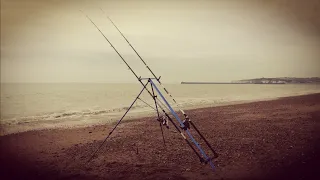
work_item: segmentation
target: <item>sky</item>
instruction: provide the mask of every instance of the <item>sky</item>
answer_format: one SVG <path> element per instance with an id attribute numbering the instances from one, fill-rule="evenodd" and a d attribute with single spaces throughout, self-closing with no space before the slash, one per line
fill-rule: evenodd
<path id="1" fill-rule="evenodd" d="M 208 1 L 200 0 L 187 0 L 183 1 L 173 0 L 144 0 L 103 0 L 1 0 L 1 82 L 39 82 L 43 83 L 56 82 L 80 82 L 101 83 L 110 82 L 115 83 L 136 82 L 135 78 L 109 44 L 85 16 L 88 15 L 98 26 L 140 77 L 151 77 L 151 75 L 126 42 L 108 20 L 105 14 L 109 15 L 152 70 L 166 83 L 178 83 L 182 81 L 212 81 L 219 82 L 253 78 L 270 77 L 320 77 L 320 17 L 320 0 L 212 0 Z M 107 13 L 101 12 L 100 8 Z"/>

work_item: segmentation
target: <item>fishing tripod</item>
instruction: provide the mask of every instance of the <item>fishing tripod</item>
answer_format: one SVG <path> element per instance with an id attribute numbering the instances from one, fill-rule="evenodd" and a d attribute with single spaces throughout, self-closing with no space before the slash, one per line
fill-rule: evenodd
<path id="1" fill-rule="evenodd" d="M 163 140 L 165 144 L 162 126 L 160 119 L 160 113 L 159 108 L 163 112 L 166 117 L 174 126 L 177 131 L 178 131 L 189 146 L 198 157 L 201 163 L 209 164 L 214 171 L 214 167 L 215 169 L 212 159 L 217 157 L 217 154 L 206 139 L 201 133 L 191 120 L 185 115 L 186 120 L 181 120 L 177 113 L 176 113 L 172 107 L 168 102 L 157 86 L 154 82 L 155 78 L 138 78 L 143 85 L 143 87 L 139 93 L 122 117 L 121 117 L 100 146 L 93 154 L 89 160 L 91 161 L 95 154 L 99 151 L 102 146 L 121 122 L 139 98 L 145 89 L 153 99 L 155 104 L 155 108 L 160 125 L 162 133 Z M 192 135 L 189 130 L 191 125 L 201 138 L 211 150 L 214 156 L 209 158 L 208 156 L 201 147 L 199 143 L 195 139 Z M 173 116 L 172 117 L 167 113 L 165 109 L 169 110 Z M 174 122 L 173 118 L 177 120 L 180 126 L 180 127 Z M 150 83 L 151 92 L 147 87 Z M 161 99 L 158 98 L 158 94 L 159 95 Z M 187 137 L 192 141 L 190 142 Z M 195 147 L 191 144 L 194 143 Z M 148 82 L 142 82 L 146 80 Z M 186 134 L 185 136 L 184 131 Z"/>
<path id="2" fill-rule="evenodd" d="M 176 100 L 172 96 L 168 91 L 162 84 L 159 77 L 157 77 L 146 63 L 131 44 L 114 23 L 108 16 L 108 18 L 125 40 L 151 73 L 155 78 L 142 78 L 137 75 L 113 45 L 109 40 L 92 20 L 87 16 L 86 16 L 97 29 L 122 60 L 127 66 L 141 84 L 143 87 L 137 96 L 127 110 L 107 136 L 101 144 L 92 155 L 88 161 L 89 163 L 95 155 L 101 148 L 107 140 L 124 118 L 138 99 L 139 99 L 142 92 L 146 90 L 153 99 L 155 104 L 155 110 L 156 110 L 162 133 L 164 143 L 165 143 L 162 126 L 160 119 L 160 109 L 167 119 L 173 124 L 175 128 L 181 135 L 188 145 L 198 157 L 201 163 L 209 164 L 213 171 L 215 169 L 212 159 L 217 157 L 217 154 L 206 139 L 190 119 L 186 113 L 181 109 L 178 110 L 183 114 L 185 119 L 182 121 L 178 115 L 161 92 L 156 84 L 156 81 L 162 87 L 166 94 L 172 98 L 173 102 L 177 104 Z M 205 152 L 189 130 L 191 126 L 194 129 L 207 146 L 213 153 L 213 157 L 209 157 Z M 147 87 L 150 83 L 151 92 Z M 171 113 L 172 116 L 169 115 L 166 110 Z M 177 125 L 174 119 L 177 121 L 180 127 Z"/>

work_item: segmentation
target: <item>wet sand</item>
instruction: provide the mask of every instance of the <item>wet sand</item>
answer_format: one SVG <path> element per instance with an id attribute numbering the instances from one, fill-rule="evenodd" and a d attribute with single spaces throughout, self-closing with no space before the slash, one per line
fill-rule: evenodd
<path id="1" fill-rule="evenodd" d="M 155 118 L 147 118 L 133 119 L 120 124 L 106 144 L 90 163 L 86 163 L 89 157 L 100 144 L 115 124 L 83 128 L 43 130 L 20 133 L 0 137 L 1 151 L 1 162 L 0 179 L 136 179 L 209 179 L 320 179 L 320 94 L 283 98 L 276 100 L 224 106 L 219 107 L 188 110 L 187 113 L 218 153 L 219 157 L 213 160 L 217 170 L 213 173 L 209 166 L 200 163 L 198 158 L 187 145 L 171 124 L 169 129 L 164 128 L 166 146 L 164 146 L 159 125 Z"/>

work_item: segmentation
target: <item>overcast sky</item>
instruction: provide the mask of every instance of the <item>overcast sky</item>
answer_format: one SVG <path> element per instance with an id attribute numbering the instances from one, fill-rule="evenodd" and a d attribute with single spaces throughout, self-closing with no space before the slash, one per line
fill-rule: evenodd
<path id="1" fill-rule="evenodd" d="M 104 9 L 125 35 L 155 73 L 162 76 L 162 80 L 167 83 L 173 83 L 183 81 L 227 81 L 250 78 L 296 76 L 303 77 L 320 76 L 320 0 L 241 0 L 181 1 L 150 0 L 146 1 L 120 0 L 115 1 L 75 0 L 1 0 L 1 82 L 134 82 L 135 78 L 99 32 L 79 10 L 82 10 L 91 17 L 138 74 L 146 77 L 150 76 L 141 62 L 101 11 L 100 7 Z"/>

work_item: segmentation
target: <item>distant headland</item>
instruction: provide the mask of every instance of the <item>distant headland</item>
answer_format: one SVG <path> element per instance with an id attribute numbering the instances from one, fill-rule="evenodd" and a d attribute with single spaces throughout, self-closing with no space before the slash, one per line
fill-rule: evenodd
<path id="1" fill-rule="evenodd" d="M 320 84 L 320 78 L 318 77 L 303 78 L 291 77 L 280 77 L 278 78 L 261 78 L 251 79 L 239 80 L 228 82 L 181 82 L 181 84 L 307 84 L 305 83 L 312 84 Z"/>

